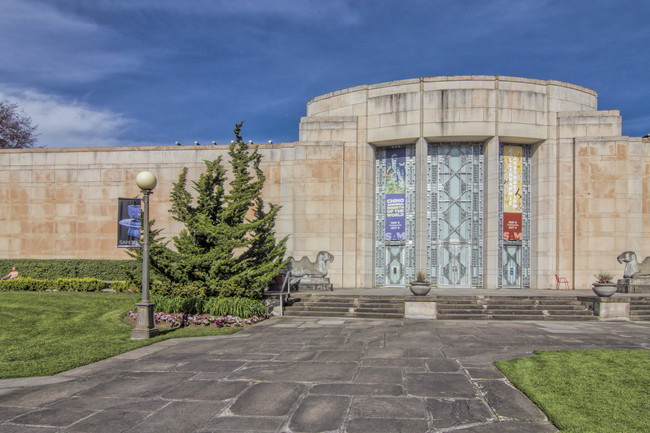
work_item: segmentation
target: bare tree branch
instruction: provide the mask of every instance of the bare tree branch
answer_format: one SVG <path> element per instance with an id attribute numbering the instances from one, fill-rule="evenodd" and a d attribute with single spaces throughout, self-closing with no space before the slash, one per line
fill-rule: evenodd
<path id="1" fill-rule="evenodd" d="M 0 102 L 0 149 L 25 148 L 35 148 L 38 135 L 36 132 L 37 126 L 32 126 L 31 119 L 23 111 L 19 112 L 19 108 L 17 104 L 6 102 Z"/>

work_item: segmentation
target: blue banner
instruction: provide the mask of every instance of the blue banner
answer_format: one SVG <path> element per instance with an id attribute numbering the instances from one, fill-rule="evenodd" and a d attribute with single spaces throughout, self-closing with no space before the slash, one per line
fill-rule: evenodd
<path id="1" fill-rule="evenodd" d="M 406 240 L 406 217 L 405 213 L 406 203 L 406 148 L 386 149 L 386 165 L 385 182 L 386 188 L 385 201 L 385 241 L 397 241 Z"/>
<path id="2" fill-rule="evenodd" d="M 141 225 L 141 199 L 137 198 L 118 198 L 118 228 L 117 232 L 118 236 L 117 248 L 137 248 L 141 247 L 140 239 Z"/>

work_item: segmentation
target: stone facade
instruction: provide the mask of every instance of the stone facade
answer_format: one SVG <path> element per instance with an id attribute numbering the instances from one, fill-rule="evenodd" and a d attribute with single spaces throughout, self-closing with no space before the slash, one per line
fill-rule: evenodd
<path id="1" fill-rule="evenodd" d="M 416 158 L 415 267 L 427 268 L 427 223 L 426 194 L 427 146 L 431 143 L 481 142 L 483 151 L 482 288 L 500 288 L 499 267 L 500 143 L 516 144 L 530 148 L 530 288 L 555 288 L 554 273 L 567 277 L 574 288 L 589 288 L 595 272 L 608 271 L 623 275 L 615 256 L 628 249 L 642 257 L 650 254 L 642 248 L 649 238 L 650 143 L 645 139 L 621 136 L 621 118 L 618 111 L 598 111 L 596 92 L 568 83 L 499 76 L 458 76 L 422 78 L 355 87 L 315 97 L 307 103 L 307 116 L 301 119 L 298 142 L 260 146 L 266 178 L 264 200 L 282 205 L 276 228 L 279 236 L 290 234 L 287 255 L 313 257 L 321 250 L 330 251 L 337 259 L 329 265 L 329 276 L 335 287 L 375 287 L 376 249 L 376 204 L 375 173 L 376 149 L 388 146 L 414 145 Z M 160 181 L 151 199 L 151 214 L 165 235 L 176 235 L 181 228 L 168 215 L 170 190 L 182 167 L 189 167 L 188 179 L 195 180 L 203 168 L 203 161 L 227 154 L 226 145 L 113 148 L 0 150 L 0 258 L 125 258 L 124 252 L 116 247 L 116 198 L 138 196 L 135 177 L 140 170 L 153 171 Z"/>

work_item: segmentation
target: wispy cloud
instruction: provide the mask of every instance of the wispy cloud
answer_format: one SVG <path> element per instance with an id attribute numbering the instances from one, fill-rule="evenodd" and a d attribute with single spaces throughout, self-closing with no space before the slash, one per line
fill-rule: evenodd
<path id="1" fill-rule="evenodd" d="M 7 76 L 28 75 L 34 79 L 43 81 L 76 82 L 89 82 L 110 74 L 131 69 L 137 66 L 141 61 L 127 50 L 114 48 L 119 35 L 89 20 L 85 20 L 76 15 L 60 11 L 46 3 L 38 3 L 22 0 L 3 0 L 2 9 L 0 16 L 0 41 L 12 41 L 2 45 L 2 62 L 0 62 L 0 73 Z"/>
<path id="2" fill-rule="evenodd" d="M 236 0 L 194 0 L 190 2 L 183 2 L 176 0 L 100 0 L 92 3 L 107 9 L 118 9 L 168 11 L 184 15 L 246 15 L 250 16 L 275 14 L 290 18 L 316 20 L 336 18 L 340 24 L 356 24 L 360 19 L 360 15 L 352 5 L 350 0 Z"/>
<path id="3" fill-rule="evenodd" d="M 32 123 L 38 127 L 36 132 L 40 134 L 37 145 L 49 148 L 62 147 L 94 147 L 136 145 L 145 143 L 134 143 L 122 138 L 124 132 L 132 122 L 121 114 L 99 109 L 74 101 L 66 101 L 58 96 L 40 93 L 32 90 L 0 89 L 0 99 L 15 103 L 32 119 Z"/>

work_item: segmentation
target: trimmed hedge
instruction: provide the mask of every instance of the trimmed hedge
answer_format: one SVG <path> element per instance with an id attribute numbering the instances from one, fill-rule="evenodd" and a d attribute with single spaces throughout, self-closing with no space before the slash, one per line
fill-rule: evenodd
<path id="1" fill-rule="evenodd" d="M 234 316 L 242 318 L 247 318 L 255 316 L 263 316 L 266 312 L 266 307 L 259 301 L 247 298 L 233 297 L 210 297 L 208 298 L 200 296 L 182 298 L 180 297 L 169 297 L 157 295 L 152 295 L 151 300 L 155 305 L 154 312 L 175 313 L 184 313 L 189 315 L 204 314 L 208 314 L 214 316 Z"/>
<path id="2" fill-rule="evenodd" d="M 95 292 L 107 289 L 111 289 L 117 292 L 128 292 L 140 290 L 134 285 L 130 285 L 126 282 L 116 281 L 110 283 L 94 278 L 62 278 L 51 280 L 28 278 L 21 277 L 13 280 L 0 280 L 0 291 L 63 291 L 68 292 L 72 291 L 79 292 Z"/>
<path id="3" fill-rule="evenodd" d="M 15 265 L 21 278 L 25 277 L 49 280 L 61 278 L 94 278 L 106 281 L 125 281 L 129 279 L 128 271 L 134 274 L 141 274 L 141 263 L 134 259 L 121 260 L 75 259 L 0 259 L 0 277 L 6 275 Z"/>

